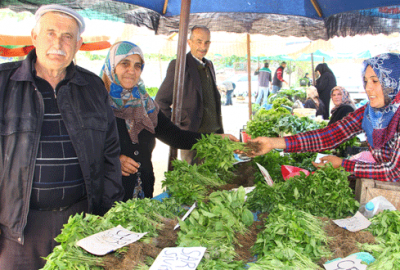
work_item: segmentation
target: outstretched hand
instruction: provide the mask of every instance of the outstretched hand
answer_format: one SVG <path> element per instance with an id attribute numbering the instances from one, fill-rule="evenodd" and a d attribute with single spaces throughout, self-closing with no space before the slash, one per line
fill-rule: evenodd
<path id="1" fill-rule="evenodd" d="M 244 153 L 250 157 L 253 157 L 263 155 L 269 152 L 274 149 L 284 149 L 286 148 L 286 144 L 284 138 L 277 138 L 263 137 L 259 137 L 254 139 L 247 142 L 248 145 L 252 145 L 252 149 L 256 149 L 249 152 Z"/>
<path id="2" fill-rule="evenodd" d="M 312 162 L 313 165 L 317 168 L 319 168 L 323 166 L 327 163 L 332 163 L 332 164 L 334 168 L 338 168 L 341 167 L 343 159 L 336 156 L 330 155 L 329 156 L 325 156 L 320 158 L 321 163 Z"/>

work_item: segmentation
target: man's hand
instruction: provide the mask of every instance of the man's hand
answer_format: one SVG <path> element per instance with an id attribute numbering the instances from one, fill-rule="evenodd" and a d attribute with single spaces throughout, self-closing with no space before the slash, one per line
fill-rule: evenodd
<path id="1" fill-rule="evenodd" d="M 325 156 L 320 158 L 320 161 L 322 162 L 318 163 L 312 162 L 313 165 L 317 168 L 319 168 L 323 166 L 327 163 L 332 163 L 332 164 L 334 168 L 338 168 L 341 167 L 343 159 L 336 156 L 330 155 L 329 156 Z"/>
<path id="2" fill-rule="evenodd" d="M 140 166 L 140 165 L 131 158 L 128 157 L 124 155 L 120 155 L 121 168 L 123 177 L 124 176 L 130 176 L 128 175 L 137 173 Z"/>

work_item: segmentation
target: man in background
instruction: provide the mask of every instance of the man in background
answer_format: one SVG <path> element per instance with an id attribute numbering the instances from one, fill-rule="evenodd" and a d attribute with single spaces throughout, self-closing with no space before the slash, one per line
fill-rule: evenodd
<path id="1" fill-rule="evenodd" d="M 273 79 L 272 86 L 272 93 L 274 94 L 278 92 L 282 87 L 282 86 L 283 81 L 286 85 L 287 83 L 283 78 L 283 74 L 284 70 L 286 67 L 286 62 L 282 62 L 280 66 L 276 69 Z"/>
<path id="2" fill-rule="evenodd" d="M 108 102 L 108 94 L 100 78 L 96 75 L 73 64 L 72 60 L 82 44 L 81 35 L 85 28 L 84 19 L 72 9 L 59 5 L 46 5 L 38 9 L 35 15 L 36 24 L 31 33 L 34 48 L 23 61 L 0 64 L 0 105 L 2 128 L 0 136 L 0 230 L 0 270 L 31 270 L 43 268 L 45 262 L 44 258 L 50 253 L 57 244 L 54 239 L 61 231 L 63 224 L 67 223 L 69 216 L 84 212 L 102 215 L 116 202 L 122 200 L 123 194 L 119 156 L 120 150 L 115 118 Z"/>
<path id="3" fill-rule="evenodd" d="M 263 101 L 262 105 L 266 105 L 268 100 L 269 90 L 269 85 L 271 81 L 271 71 L 269 68 L 269 63 L 265 61 L 264 66 L 264 67 L 260 69 L 255 72 L 255 75 L 258 75 L 258 81 L 259 85 L 257 98 L 255 103 L 261 105 L 262 100 Z"/>
<path id="4" fill-rule="evenodd" d="M 190 51 L 186 56 L 186 63 L 185 70 L 181 121 L 179 125 L 181 129 L 202 133 L 217 133 L 222 134 L 223 130 L 221 110 L 221 97 L 217 88 L 214 66 L 211 61 L 205 58 L 211 43 L 210 38 L 210 32 L 208 28 L 204 26 L 194 26 L 191 30 L 190 37 L 188 41 Z M 166 76 L 156 96 L 155 100 L 159 105 L 161 110 L 167 117 L 171 118 L 173 105 L 173 88 L 174 84 L 176 60 L 172 60 L 169 65 Z M 190 150 L 181 150 L 181 159 L 186 161 L 190 164 L 194 164 L 193 160 L 197 152 Z"/>

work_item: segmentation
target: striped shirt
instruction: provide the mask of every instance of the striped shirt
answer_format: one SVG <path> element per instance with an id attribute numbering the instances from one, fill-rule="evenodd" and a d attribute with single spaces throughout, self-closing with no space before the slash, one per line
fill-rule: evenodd
<path id="1" fill-rule="evenodd" d="M 50 210 L 67 208 L 85 197 L 86 191 L 84 180 L 77 156 L 58 108 L 57 100 L 52 87 L 48 82 L 36 76 L 35 80 L 39 90 L 43 96 L 45 111 L 38 151 L 36 161 L 30 205 L 32 209 Z M 64 80 L 57 85 L 57 89 L 68 81 Z"/>
<path id="2" fill-rule="evenodd" d="M 362 132 L 362 122 L 364 114 L 365 105 L 354 112 L 350 114 L 341 120 L 330 125 L 323 129 L 310 131 L 292 136 L 285 137 L 286 147 L 286 152 L 316 152 L 325 150 L 334 149 L 342 143 Z M 381 149 L 372 149 L 369 145 L 369 149 L 374 158 L 377 163 L 367 163 L 352 161 L 347 159 L 343 159 L 342 165 L 344 169 L 352 174 L 357 178 L 369 178 L 381 181 L 388 181 L 397 182 L 400 178 L 400 133 L 397 131 L 392 139 L 387 142 Z M 392 121 L 399 121 L 399 119 L 392 118 Z"/>

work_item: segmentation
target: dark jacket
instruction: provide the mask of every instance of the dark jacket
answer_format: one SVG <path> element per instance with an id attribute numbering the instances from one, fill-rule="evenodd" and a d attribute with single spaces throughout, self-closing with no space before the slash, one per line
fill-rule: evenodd
<path id="1" fill-rule="evenodd" d="M 316 71 L 319 71 L 321 75 L 316 81 L 316 83 L 315 87 L 317 88 L 318 94 L 320 98 L 323 102 L 325 106 L 324 119 L 329 119 L 329 114 L 330 94 L 332 89 L 337 85 L 335 76 L 325 63 L 321 63 L 323 64 L 319 64 L 316 68 Z"/>
<path id="2" fill-rule="evenodd" d="M 34 49 L 24 61 L 7 63 L 0 66 L 0 214 L 0 229 L 7 237 L 20 243 L 24 242 L 23 235 L 28 213 L 34 171 L 44 114 L 44 104 L 42 96 L 35 85 L 32 73 L 32 63 L 36 55 Z M 101 79 L 93 73 L 76 66 L 71 80 L 60 88 L 57 94 L 57 100 L 59 109 L 79 160 L 86 186 L 89 212 L 96 214 L 104 214 L 117 201 L 122 200 L 123 194 L 119 156 L 120 150 L 115 118 L 108 102 L 108 95 Z"/>
<path id="3" fill-rule="evenodd" d="M 279 66 L 276 70 L 274 74 L 273 81 L 272 80 L 272 85 L 278 86 L 280 89 L 282 86 L 282 82 L 278 77 L 278 73 L 281 73 L 281 77 L 283 80 L 284 68 L 283 66 Z"/>
<path id="4" fill-rule="evenodd" d="M 201 137 L 200 133 L 182 130 L 175 125 L 160 111 L 158 114 L 158 121 L 154 134 L 145 129 L 144 129 L 138 134 L 139 143 L 133 143 L 130 138 L 124 119 L 117 118 L 117 123 L 121 146 L 121 154 L 129 157 L 141 164 L 138 173 L 122 177 L 125 194 L 124 201 L 131 200 L 138 174 L 141 177 L 143 190 L 145 194 L 145 197 L 152 198 L 154 189 L 154 181 L 155 179 L 151 160 L 156 141 L 156 137 L 163 142 L 175 148 L 182 149 L 190 149 Z"/>
<path id="5" fill-rule="evenodd" d="M 316 105 L 313 99 L 308 98 L 310 99 L 307 99 L 304 105 L 304 108 L 312 108 L 316 109 L 316 116 L 317 116 L 321 115 L 322 117 L 325 111 L 325 106 L 322 100 L 320 98 L 319 101 L 319 105 L 318 110 Z"/>
<path id="6" fill-rule="evenodd" d="M 198 68 L 199 62 L 194 58 L 190 52 L 186 55 L 186 63 L 184 81 L 181 117 L 180 128 L 196 132 L 198 131 L 202 121 L 203 113 L 203 101 L 202 86 Z M 173 94 L 176 60 L 172 60 L 169 65 L 166 76 L 157 93 L 155 100 L 159 105 L 162 112 L 171 120 L 171 107 L 173 99 Z M 217 103 L 217 114 L 220 119 L 219 120 L 222 126 L 221 103 L 221 98 L 219 92 L 216 90 L 215 94 Z M 210 69 L 216 89 L 216 81 L 214 68 L 212 62 L 206 59 L 205 62 Z M 215 133 L 223 133 L 223 128 L 222 128 Z"/>
<path id="7" fill-rule="evenodd" d="M 343 104 L 345 105 L 338 106 L 340 107 L 332 114 L 328 124 L 329 125 L 335 122 L 340 120 L 346 116 L 350 113 L 355 111 L 353 107 L 347 104 Z"/>

